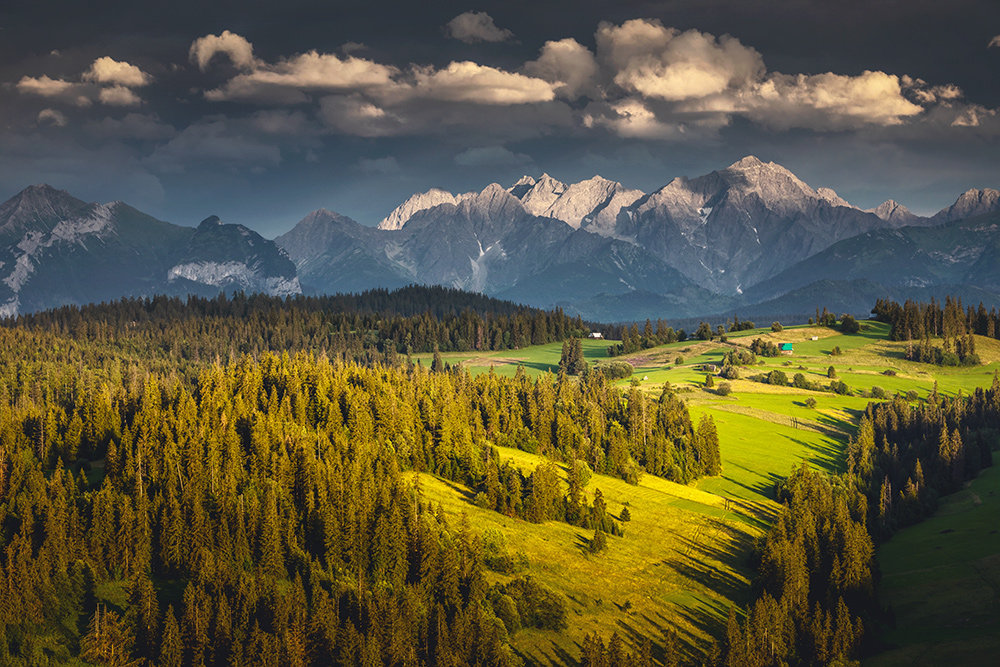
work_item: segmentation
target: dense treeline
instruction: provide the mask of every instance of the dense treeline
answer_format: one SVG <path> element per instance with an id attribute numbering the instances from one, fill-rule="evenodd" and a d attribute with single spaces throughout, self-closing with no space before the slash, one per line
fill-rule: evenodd
<path id="1" fill-rule="evenodd" d="M 710 419 L 693 428 L 685 404 L 668 389 L 652 399 L 634 387 L 624 394 L 597 372 L 579 379 L 547 374 L 534 381 L 520 371 L 514 378 L 428 370 L 410 364 L 357 366 L 349 353 L 261 353 L 194 365 L 167 351 L 147 360 L 146 353 L 184 331 L 208 338 L 227 332 L 227 346 L 249 330 L 267 331 L 271 320 L 290 337 L 298 326 L 329 316 L 278 302 L 263 310 L 236 299 L 124 301 L 95 312 L 63 308 L 59 317 L 38 315 L 0 332 L 0 664 L 58 664 L 78 655 L 95 664 L 224 665 L 516 665 L 507 638 L 520 627 L 562 627 L 566 604 L 528 576 L 489 586 L 482 541 L 461 522 L 430 506 L 402 471 L 425 471 L 466 484 L 487 507 L 533 521 L 562 520 L 609 535 L 622 533 L 598 491 L 590 502 L 583 490 L 591 469 L 635 481 L 645 472 L 683 482 L 719 471 L 718 439 Z M 568 464 L 567 475 L 550 462 L 527 474 L 501 463 L 493 445 L 519 447 Z M 184 314 L 189 305 L 234 310 L 219 316 Z M 536 321 L 559 330 L 557 315 L 541 314 Z M 244 330 L 240 312 L 259 322 Z"/>
<path id="2" fill-rule="evenodd" d="M 757 552 L 758 596 L 741 624 L 734 610 L 730 614 L 723 654 L 725 666 L 792 664 L 823 665 L 856 657 L 866 637 L 870 638 L 881 613 L 876 593 L 878 573 L 874 546 L 891 536 L 894 530 L 921 520 L 935 509 L 938 496 L 956 491 L 992 461 L 992 451 L 1000 447 L 1000 379 L 995 378 L 991 389 L 978 388 L 971 396 L 941 397 L 936 390 L 923 404 L 913 405 L 897 395 L 891 402 L 870 403 L 861 421 L 858 436 L 848 444 L 848 472 L 830 477 L 803 467 L 777 486 L 777 497 L 786 507 Z"/>
<path id="3" fill-rule="evenodd" d="M 975 478 L 981 469 L 992 465 L 992 451 L 1000 448 L 1000 380 L 995 376 L 989 389 L 978 388 L 970 395 L 951 398 L 939 396 L 936 390 L 925 403 L 914 406 L 898 396 L 890 401 L 870 404 L 862 418 L 857 438 L 851 441 L 848 453 L 848 474 L 857 478 L 869 501 L 868 522 L 874 538 L 880 541 L 888 538 L 897 529 L 918 522 L 936 509 L 938 497 L 960 490 L 966 480 Z"/>
<path id="4" fill-rule="evenodd" d="M 651 320 L 647 319 L 641 334 L 638 326 L 635 322 L 630 326 L 622 324 L 616 325 L 605 325 L 603 334 L 608 338 L 621 340 L 621 342 L 610 345 L 607 349 L 607 354 L 612 357 L 632 353 L 660 345 L 687 340 L 687 334 L 682 330 L 676 331 L 661 319 L 656 320 L 655 329 Z"/>
<path id="5" fill-rule="evenodd" d="M 786 506 L 759 547 L 755 565 L 757 570 L 756 599 L 748 608 L 744 622 L 738 620 L 735 608 L 730 611 L 723 653 L 725 667 L 741 667 L 753 665 L 828 665 L 836 659 L 847 660 L 854 656 L 864 636 L 865 622 L 876 611 L 874 546 L 865 525 L 866 505 L 864 495 L 843 479 L 812 471 L 804 465 L 778 486 L 778 499 Z"/>
<path id="6" fill-rule="evenodd" d="M 960 298 L 946 297 L 944 306 L 932 298 L 928 305 L 908 300 L 902 305 L 890 300 L 878 300 L 872 311 L 876 318 L 891 325 L 890 340 L 909 342 L 906 355 L 909 360 L 948 366 L 961 365 L 977 365 L 981 362 L 976 352 L 974 335 L 996 338 L 1000 337 L 1000 319 L 995 308 L 988 313 L 981 302 L 977 310 L 971 306 L 965 311 Z M 942 337 L 942 346 L 931 345 L 931 338 Z"/>
<path id="7" fill-rule="evenodd" d="M 377 289 L 354 295 L 275 297 L 237 293 L 208 299 L 190 295 L 186 300 L 175 297 L 136 298 L 80 307 L 72 306 L 2 320 L 4 327 L 71 335 L 77 342 L 94 341 L 124 353 L 135 353 L 148 359 L 161 358 L 196 362 L 271 351 L 326 350 L 331 356 L 343 354 L 360 363 L 398 364 L 399 355 L 434 351 L 505 350 L 559 341 L 586 335 L 592 327 L 578 318 L 569 318 L 561 310 L 543 311 L 449 288 L 412 286 L 393 291 Z"/>

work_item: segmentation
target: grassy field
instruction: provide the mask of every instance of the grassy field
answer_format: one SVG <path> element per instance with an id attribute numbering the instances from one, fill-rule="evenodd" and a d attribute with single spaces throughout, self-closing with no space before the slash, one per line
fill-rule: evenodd
<path id="1" fill-rule="evenodd" d="M 901 532 L 878 551 L 883 576 L 881 590 L 884 604 L 892 604 L 897 627 L 886 634 L 885 641 L 897 647 L 865 662 L 872 667 L 955 665 L 996 665 L 1000 655 L 1000 469 L 988 468 L 964 490 L 943 499 L 935 516 Z"/>
<path id="2" fill-rule="evenodd" d="M 764 532 L 779 507 L 772 501 L 774 484 L 803 462 L 832 473 L 844 470 L 846 441 L 855 431 L 874 385 L 890 394 L 915 391 L 920 399 L 935 390 L 951 395 L 989 384 L 1000 365 L 1000 342 L 979 338 L 976 345 L 985 365 L 973 368 L 946 369 L 905 361 L 905 343 L 889 342 L 887 325 L 863 321 L 861 333 L 847 336 L 825 327 L 790 327 L 779 333 L 761 329 L 732 335 L 728 341 L 680 341 L 618 358 L 634 365 L 633 377 L 619 382 L 623 388 L 636 381 L 643 390 L 658 393 L 668 381 L 687 402 L 695 424 L 706 413 L 716 420 L 724 472 L 687 487 L 646 475 L 638 486 L 595 474 L 588 487 L 588 495 L 600 487 L 615 517 L 627 503 L 633 518 L 623 538 L 609 538 L 609 549 L 595 557 L 585 549 L 593 533 L 560 523 L 530 524 L 473 506 L 468 489 L 426 476 L 420 481 L 425 495 L 456 517 L 464 512 L 475 530 L 501 529 L 513 552 L 522 552 L 530 562 L 527 571 L 568 598 L 571 629 L 565 633 L 522 631 L 513 637 L 516 648 L 530 665 L 575 665 L 584 634 L 598 629 L 605 637 L 616 630 L 633 644 L 647 637 L 660 647 L 668 630 L 677 634 L 688 661 L 699 665 L 714 636 L 721 634 L 729 607 L 746 601 L 752 574 L 745 564 L 754 540 Z M 1000 535 L 983 543 L 974 574 L 966 574 L 966 562 L 944 547 L 930 550 L 940 561 L 940 577 L 921 590 L 909 580 L 921 576 L 915 569 L 899 568 L 890 551 L 910 533 L 906 530 L 885 548 L 886 595 L 893 600 L 900 626 L 890 637 L 902 647 L 871 664 L 899 665 L 922 653 L 920 641 L 926 635 L 919 599 L 907 595 L 929 595 L 947 585 L 979 587 L 985 595 L 1000 595 L 982 581 L 1000 581 Z M 557 371 L 562 343 L 496 353 L 443 353 L 444 360 L 475 373 L 515 374 L 519 365 L 531 376 Z M 718 365 L 729 348 L 748 345 L 755 338 L 794 343 L 794 355 L 764 359 L 733 382 L 729 397 L 705 388 L 704 364 Z M 826 386 L 830 365 L 855 396 L 761 384 L 748 378 L 778 369 Z M 972 637 L 984 647 L 995 647 L 997 596 L 992 601 L 993 625 L 971 621 L 960 627 L 941 626 L 943 642 Z M 607 340 L 584 340 L 584 357 L 592 364 L 607 363 Z M 518 450 L 501 450 L 501 456 L 530 471 L 542 459 Z M 983 502 L 973 508 L 997 522 L 996 505 L 984 502 L 993 485 L 978 496 Z M 942 623 L 951 609 L 944 599 L 927 623 Z M 931 536 L 956 538 L 961 532 L 943 534 L 920 525 Z M 985 472 L 975 485 L 1000 481 Z M 432 355 L 419 355 L 420 362 L 429 366 Z M 902 546 L 899 557 L 906 563 L 907 546 Z M 941 664 L 934 660 L 913 664 Z"/>

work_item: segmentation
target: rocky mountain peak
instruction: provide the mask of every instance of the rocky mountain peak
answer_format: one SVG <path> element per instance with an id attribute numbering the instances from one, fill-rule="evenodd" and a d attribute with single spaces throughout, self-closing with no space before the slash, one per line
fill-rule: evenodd
<path id="1" fill-rule="evenodd" d="M 938 222 L 945 222 L 963 219 L 993 212 L 1000 210 L 1000 192 L 991 188 L 971 189 L 960 195 L 954 204 L 935 215 L 933 219 Z"/>
<path id="2" fill-rule="evenodd" d="M 868 209 L 866 212 L 872 213 L 881 219 L 891 223 L 893 226 L 903 226 L 914 223 L 920 219 L 908 209 L 894 200 L 890 199 L 874 209 Z"/>
<path id="3" fill-rule="evenodd" d="M 785 168 L 773 162 L 765 163 L 752 155 L 744 158 L 718 173 L 729 188 L 743 194 L 755 194 L 770 206 L 783 211 L 803 208 L 804 200 L 827 200 Z"/>
<path id="4" fill-rule="evenodd" d="M 523 215 L 526 208 L 521 201 L 508 192 L 505 188 L 497 183 L 492 183 L 479 193 L 471 195 L 461 201 L 458 209 L 470 217 L 477 217 L 497 219 L 505 219 Z"/>
<path id="5" fill-rule="evenodd" d="M 728 167 L 727 170 L 756 170 L 766 166 L 760 159 L 752 155 L 748 155 Z M 776 166 L 773 162 L 768 164 L 772 166 Z"/>
<path id="6" fill-rule="evenodd" d="M 471 195 L 471 193 L 456 196 L 450 192 L 437 188 L 433 188 L 423 193 L 414 194 L 378 223 L 377 228 L 385 230 L 400 230 L 415 213 L 444 204 L 456 205 L 465 198 Z"/>
<path id="7" fill-rule="evenodd" d="M 838 195 L 832 188 L 821 187 L 816 189 L 817 194 L 824 200 L 832 205 L 850 208 L 856 208 L 847 201 Z"/>
<path id="8" fill-rule="evenodd" d="M 511 194 L 521 200 L 536 184 L 536 181 L 532 176 L 524 175 L 508 189 Z"/>
<path id="9" fill-rule="evenodd" d="M 552 205 L 567 189 L 566 184 L 551 177 L 547 173 L 543 173 L 533 186 L 520 198 L 525 208 L 534 215 L 543 215 Z"/>
<path id="10" fill-rule="evenodd" d="M 17 232 L 27 229 L 41 228 L 48 232 L 60 221 L 72 217 L 88 206 L 86 203 L 73 197 L 66 192 L 45 184 L 40 184 L 27 187 L 15 196 L 0 205 L 0 232 Z"/>

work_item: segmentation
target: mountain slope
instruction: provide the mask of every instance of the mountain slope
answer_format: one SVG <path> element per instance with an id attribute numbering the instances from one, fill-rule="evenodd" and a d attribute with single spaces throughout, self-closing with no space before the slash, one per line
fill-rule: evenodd
<path id="1" fill-rule="evenodd" d="M 998 289 L 1000 283 L 1000 212 L 932 227 L 905 227 L 893 230 L 880 230 L 860 235 L 837 243 L 812 257 L 789 268 L 747 292 L 747 298 L 768 299 L 819 280 L 871 280 L 887 286 L 923 286 L 966 283 L 989 289 Z"/>
<path id="2" fill-rule="evenodd" d="M 160 221 L 118 201 L 109 204 L 85 203 L 64 192 L 44 185 L 28 187 L 0 206 L 0 316 L 64 305 L 104 301 L 127 296 L 150 296 L 156 293 L 182 294 L 190 291 L 213 295 L 231 282 L 206 279 L 207 275 L 185 274 L 183 270 L 170 281 L 170 273 L 177 267 L 203 260 L 242 266 L 245 274 L 252 276 L 266 264 L 269 277 L 276 279 L 277 293 L 297 291 L 292 263 L 262 262 L 269 253 L 279 252 L 273 243 L 244 228 L 236 231 L 238 237 L 210 252 L 196 230 Z M 267 289 L 267 285 L 252 281 L 231 286 Z"/>
<path id="3" fill-rule="evenodd" d="M 224 224 L 218 217 L 212 216 L 203 221 L 188 240 L 175 263 L 167 272 L 167 281 L 181 286 L 192 283 L 214 289 L 215 294 L 220 290 L 230 291 L 238 289 L 250 292 L 261 292 L 276 296 L 287 296 L 301 292 L 294 265 L 286 253 L 273 242 L 265 239 L 255 232 L 241 225 Z"/>

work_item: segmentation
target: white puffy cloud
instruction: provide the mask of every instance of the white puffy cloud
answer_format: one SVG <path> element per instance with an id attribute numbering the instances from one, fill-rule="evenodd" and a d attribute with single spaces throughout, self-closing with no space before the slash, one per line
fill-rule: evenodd
<path id="1" fill-rule="evenodd" d="M 53 79 L 46 75 L 38 77 L 23 77 L 15 87 L 19 92 L 48 98 L 81 107 L 91 106 L 95 101 L 112 106 L 134 106 L 141 103 L 141 98 L 131 89 L 148 85 L 153 79 L 137 67 L 126 62 L 120 62 L 108 57 L 102 57 L 95 60 L 87 70 L 80 75 L 81 81 L 77 82 L 60 79 Z"/>
<path id="2" fill-rule="evenodd" d="M 468 43 L 483 42 L 502 42 L 513 38 L 513 34 L 510 30 L 498 28 L 494 23 L 494 19 L 485 12 L 468 11 L 457 16 L 446 24 L 444 28 L 445 34 L 450 37 Z"/>
<path id="3" fill-rule="evenodd" d="M 600 113 L 593 113 L 593 109 L 583 117 L 583 125 L 589 128 L 602 126 L 609 129 L 621 137 L 644 139 L 679 139 L 685 131 L 679 124 L 661 121 L 654 112 L 641 99 L 627 98 L 610 105 Z"/>
<path id="4" fill-rule="evenodd" d="M 692 29 L 682 33 L 672 28 L 665 28 L 656 21 L 632 20 L 618 27 L 603 23 L 596 34 L 599 51 L 614 69 L 613 81 L 628 92 L 670 101 L 677 101 L 703 97 L 742 88 L 760 79 L 765 70 L 762 57 L 756 50 L 745 46 L 737 39 L 727 35 L 718 38 Z"/>
<path id="5" fill-rule="evenodd" d="M 237 75 L 221 88 L 205 92 L 205 97 L 212 101 L 254 101 L 280 103 L 303 103 L 307 98 L 302 91 L 350 91 L 395 86 L 393 78 L 399 71 L 395 68 L 379 64 L 372 61 L 351 56 L 340 57 L 334 54 L 320 54 L 314 50 L 271 65 L 257 61 L 249 72 Z"/>
<path id="6" fill-rule="evenodd" d="M 118 61 L 106 56 L 94 61 L 91 66 L 83 75 L 83 80 L 102 84 L 110 84 L 127 87 L 140 87 L 148 85 L 151 81 L 151 77 L 136 66 L 123 61 Z"/>
<path id="7" fill-rule="evenodd" d="M 68 124 L 68 120 L 65 114 L 50 108 L 46 108 L 39 112 L 37 119 L 39 124 L 50 123 L 58 127 L 64 127 Z"/>
<path id="8" fill-rule="evenodd" d="M 92 104 L 90 96 L 91 87 L 85 84 L 70 82 L 59 79 L 53 79 L 45 75 L 38 77 L 23 76 L 15 87 L 19 92 L 49 98 L 78 106 L 88 106 Z"/>
<path id="9" fill-rule="evenodd" d="M 928 120 L 930 109 L 954 107 L 950 113 L 935 115 L 935 125 L 971 124 L 983 111 L 967 109 L 961 89 L 951 84 L 933 85 L 918 79 L 871 70 L 855 76 L 835 73 L 789 74 L 767 70 L 762 54 L 734 37 L 672 28 L 652 19 L 634 19 L 618 25 L 602 22 L 595 33 L 595 52 L 571 38 L 545 42 L 536 58 L 515 72 L 471 61 L 452 62 L 444 67 L 425 65 L 394 66 L 354 55 L 363 45 L 348 43 L 336 53 L 307 52 L 266 62 L 254 57 L 251 43 L 241 36 L 227 31 L 195 40 L 190 49 L 191 60 L 204 70 L 216 54 L 225 53 L 241 71 L 203 95 L 209 100 L 292 106 L 320 102 L 316 118 L 323 127 L 300 128 L 305 133 L 332 132 L 367 137 L 435 133 L 453 128 L 473 129 L 499 143 L 569 127 L 604 128 L 624 137 L 669 140 L 711 136 L 740 116 L 777 132 L 799 127 L 821 132 L 897 126 Z M 448 24 L 448 35 L 468 41 L 510 37 L 484 13 L 466 12 Z M 292 116 L 259 117 L 257 122 L 279 126 Z M 119 93 L 118 103 L 137 102 L 116 91 L 103 93 L 106 102 Z M 580 98 L 589 100 L 586 109 L 580 110 Z"/>
<path id="10" fill-rule="evenodd" d="M 597 78 L 605 93 L 603 111 L 584 115 L 589 126 L 605 126 L 621 135 L 668 139 L 697 130 L 704 133 L 727 125 L 733 117 L 741 116 L 775 130 L 803 128 L 822 132 L 877 127 L 890 127 L 927 120 L 929 108 L 956 107 L 951 115 L 959 124 L 982 116 L 981 111 L 965 108 L 962 90 L 953 84 L 933 85 L 918 79 L 877 71 L 866 71 L 856 77 L 832 72 L 811 75 L 768 72 L 761 54 L 728 34 L 719 37 L 693 30 L 682 32 L 654 20 L 636 19 L 617 25 L 602 22 L 596 33 L 598 73 Z"/>
<path id="11" fill-rule="evenodd" d="M 570 99 L 576 99 L 583 95 L 595 96 L 600 94 L 596 87 L 596 78 L 600 69 L 593 53 L 574 39 L 568 38 L 563 40 L 546 42 L 542 48 L 537 60 L 527 62 L 523 69 L 528 75 L 559 85 L 554 89 L 557 95 Z"/>
<path id="12" fill-rule="evenodd" d="M 446 69 L 419 68 L 414 71 L 416 82 L 414 93 L 419 96 L 443 101 L 501 105 L 525 104 L 552 101 L 555 97 L 555 86 L 547 81 L 482 65 L 468 61 L 450 63 Z"/>
<path id="13" fill-rule="evenodd" d="M 525 166 L 533 163 L 532 158 L 526 154 L 513 152 L 503 146 L 472 147 L 455 156 L 453 161 L 460 166 L 475 167 L 516 167 Z"/>
<path id="14" fill-rule="evenodd" d="M 219 36 L 210 34 L 197 39 L 192 44 L 189 50 L 189 59 L 198 66 L 200 70 L 205 71 L 213 57 L 220 53 L 227 55 L 235 66 L 244 69 L 250 69 L 256 62 L 253 53 L 252 44 L 242 36 L 225 30 Z"/>
<path id="15" fill-rule="evenodd" d="M 129 88 L 122 86 L 110 86 L 112 87 L 102 88 L 99 92 L 99 99 L 103 104 L 113 106 L 136 106 L 141 104 L 142 99 Z"/>
<path id="16" fill-rule="evenodd" d="M 1000 35 L 995 35 L 990 41 L 987 48 L 1000 47 Z"/>
<path id="17" fill-rule="evenodd" d="M 757 122 L 776 129 L 787 129 L 795 127 L 829 130 L 849 129 L 870 125 L 888 126 L 901 124 L 905 118 L 921 114 L 925 108 L 904 98 L 900 78 L 880 72 L 866 71 L 854 77 L 829 73 L 814 75 L 793 75 L 773 74 L 741 98 L 745 104 L 744 113 Z"/>

